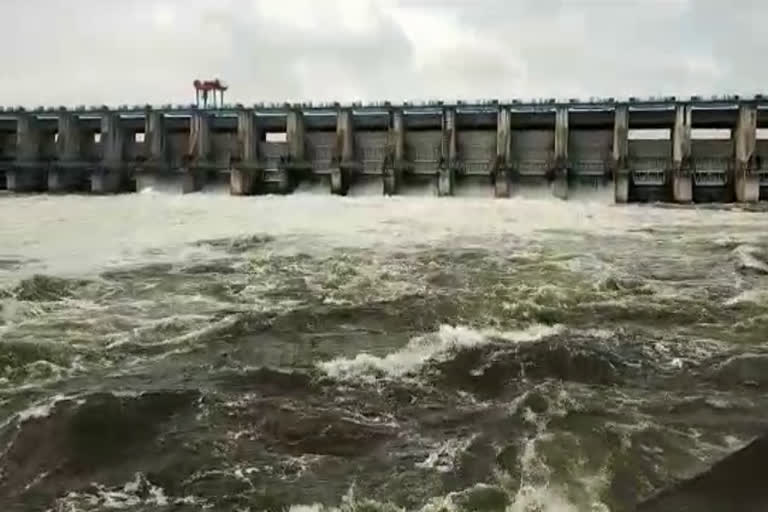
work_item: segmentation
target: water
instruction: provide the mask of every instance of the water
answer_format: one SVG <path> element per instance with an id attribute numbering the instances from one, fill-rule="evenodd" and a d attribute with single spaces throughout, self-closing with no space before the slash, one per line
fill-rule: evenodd
<path id="1" fill-rule="evenodd" d="M 469 193 L 459 198 L 357 196 L 343 199 L 308 192 L 286 197 L 233 198 L 222 194 L 167 195 L 150 192 L 116 197 L 0 196 L 0 501 L 3 510 L 87 511 L 117 509 L 133 511 L 196 510 L 506 510 L 514 512 L 624 511 L 674 482 L 698 473 L 765 430 L 768 401 L 768 235 L 765 212 L 730 207 L 675 208 L 647 205 L 613 206 L 609 197 L 591 194 L 569 203 L 546 198 L 495 200 Z"/>

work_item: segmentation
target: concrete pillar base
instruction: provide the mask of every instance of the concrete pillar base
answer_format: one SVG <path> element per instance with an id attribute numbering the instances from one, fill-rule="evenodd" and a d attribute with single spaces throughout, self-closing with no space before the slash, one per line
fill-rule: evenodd
<path id="1" fill-rule="evenodd" d="M 494 196 L 497 198 L 509 198 L 511 194 L 511 181 L 510 176 L 508 171 L 503 170 L 498 172 L 495 178 L 494 183 Z"/>
<path id="2" fill-rule="evenodd" d="M 438 177 L 438 196 L 442 197 L 451 196 L 453 195 L 455 176 L 455 171 L 452 169 L 440 169 Z"/>
<path id="3" fill-rule="evenodd" d="M 230 195 L 252 195 L 257 192 L 259 179 L 259 174 L 257 170 L 253 169 L 237 169 L 233 168 L 230 172 Z"/>
<path id="4" fill-rule="evenodd" d="M 734 185 L 734 189 L 736 201 L 741 202 L 755 202 L 759 201 L 760 193 L 760 185 L 759 176 L 755 174 L 742 172 L 735 176 Z"/>
<path id="5" fill-rule="evenodd" d="M 121 192 L 126 189 L 126 177 L 124 171 L 117 169 L 100 169 L 93 172 L 90 179 L 90 189 L 92 193 L 101 194 L 112 194 Z"/>
<path id="6" fill-rule="evenodd" d="M 294 182 L 293 178 L 292 171 L 288 169 L 280 169 L 277 174 L 278 174 L 278 178 L 277 189 L 279 193 L 284 194 L 288 194 L 292 192 L 294 188 Z"/>
<path id="7" fill-rule="evenodd" d="M 615 203 L 620 204 L 627 203 L 629 199 L 630 181 L 630 174 L 627 172 L 620 172 L 615 175 L 615 183 L 614 181 L 615 189 Z"/>
<path id="8" fill-rule="evenodd" d="M 563 172 L 557 173 L 552 185 L 552 192 L 555 197 L 564 200 L 568 198 L 568 178 L 567 174 Z"/>
<path id="9" fill-rule="evenodd" d="M 183 194 L 186 194 L 196 192 L 202 190 L 204 184 L 204 180 L 203 175 L 197 172 L 187 171 L 182 174 L 181 179 L 181 190 Z"/>
<path id="10" fill-rule="evenodd" d="M 677 175 L 672 177 L 673 200 L 678 203 L 691 203 L 693 200 L 693 181 L 691 175 Z"/>
<path id="11" fill-rule="evenodd" d="M 87 183 L 88 179 L 83 170 L 74 168 L 60 168 L 54 167 L 48 171 L 48 191 L 52 193 L 65 192 L 81 191 L 90 189 Z"/>
<path id="12" fill-rule="evenodd" d="M 384 195 L 390 196 L 398 194 L 401 178 L 401 172 L 395 169 L 385 169 L 383 173 L 383 191 Z"/>
<path id="13" fill-rule="evenodd" d="M 26 168 L 22 169 L 11 169 L 6 172 L 6 187 L 8 191 L 21 193 L 26 192 L 38 192 L 45 191 L 47 187 L 47 173 L 45 169 Z"/>
<path id="14" fill-rule="evenodd" d="M 331 168 L 330 179 L 331 193 L 335 195 L 346 195 L 349 189 L 349 174 L 347 170 L 340 168 Z"/>

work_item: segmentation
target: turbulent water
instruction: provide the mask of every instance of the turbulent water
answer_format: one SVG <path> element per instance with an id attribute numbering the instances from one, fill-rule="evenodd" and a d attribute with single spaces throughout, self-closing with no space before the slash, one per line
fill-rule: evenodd
<path id="1" fill-rule="evenodd" d="M 599 195 L 565 202 L 546 199 L 332 197 L 307 193 L 284 197 L 232 198 L 222 194 L 169 195 L 144 193 L 116 197 L 40 196 L 0 198 L 0 509 L 53 511 L 332 510 L 508 511 L 513 512 L 626 511 L 669 485 L 696 474 L 761 434 L 768 425 L 768 213 L 734 208 L 673 208 L 647 205 L 615 206 Z"/>

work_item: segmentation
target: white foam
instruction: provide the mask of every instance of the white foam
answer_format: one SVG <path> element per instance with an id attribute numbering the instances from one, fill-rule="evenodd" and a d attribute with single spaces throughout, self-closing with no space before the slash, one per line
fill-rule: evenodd
<path id="1" fill-rule="evenodd" d="M 751 245 L 744 245 L 740 245 L 733 250 L 733 254 L 737 256 L 741 267 L 758 271 L 765 274 L 768 274 L 768 263 L 761 260 L 754 255 L 759 252 L 759 249 Z"/>
<path id="2" fill-rule="evenodd" d="M 422 469 L 432 469 L 441 473 L 446 473 L 453 470 L 455 463 L 458 458 L 471 444 L 477 436 L 476 434 L 465 439 L 449 439 L 439 444 L 436 448 L 432 450 L 424 460 L 415 464 L 415 467 Z"/>
<path id="3" fill-rule="evenodd" d="M 17 417 L 20 422 L 22 422 L 33 419 L 45 418 L 49 416 L 58 402 L 69 399 L 69 397 L 58 394 L 42 402 L 38 403 L 18 413 Z"/>
<path id="4" fill-rule="evenodd" d="M 482 331 L 462 326 L 441 326 L 438 332 L 414 338 L 403 348 L 382 357 L 362 352 L 353 358 L 338 358 L 319 363 L 318 367 L 330 377 L 340 380 L 354 380 L 373 381 L 380 377 L 397 379 L 415 372 L 430 360 L 437 360 L 456 349 L 481 345 L 494 341 L 504 341 L 515 343 L 535 341 L 562 331 L 562 326 L 546 326 L 537 324 L 523 330 L 504 333 L 490 330 Z"/>
<path id="5" fill-rule="evenodd" d="M 752 303 L 759 304 L 768 303 L 768 290 L 757 288 L 753 289 L 745 290 L 733 297 L 724 301 L 724 305 L 729 306 L 733 306 L 746 303 Z"/>
<path id="6" fill-rule="evenodd" d="M 96 507 L 100 510 L 120 510 L 138 507 L 166 507 L 172 504 L 177 505 L 185 504 L 201 506 L 209 509 L 205 501 L 195 496 L 189 496 L 174 498 L 169 498 L 165 493 L 164 489 L 151 483 L 142 473 L 135 473 L 134 478 L 126 483 L 121 487 L 109 488 L 97 483 L 93 484 L 95 491 L 91 492 L 71 492 L 56 501 L 55 510 L 65 510 L 72 511 L 81 510 L 80 506 Z"/>
<path id="7" fill-rule="evenodd" d="M 14 222 L 0 223 L 0 245 L 4 252 L 25 261 L 24 265 L 12 273 L 0 271 L 0 279 L 15 280 L 36 271 L 46 271 L 57 275 L 89 273 L 110 263 L 145 263 L 148 259 L 175 260 L 191 243 L 201 240 L 257 233 L 274 236 L 275 240 L 271 245 L 282 250 L 314 252 L 330 247 L 351 247 L 367 248 L 384 245 L 408 246 L 449 242 L 454 246 L 460 239 L 493 237 L 498 240 L 537 241 L 542 229 L 600 234 L 631 233 L 639 226 L 654 228 L 672 226 L 682 230 L 689 226 L 698 232 L 709 227 L 717 233 L 725 224 L 732 233 L 754 232 L 757 238 L 766 214 L 689 208 L 665 209 L 634 205 L 615 206 L 598 200 L 562 201 L 547 197 L 536 199 L 516 197 L 501 202 L 487 198 L 381 197 L 381 185 L 379 181 L 372 196 L 344 198 L 311 194 L 235 198 L 222 194 L 196 194 L 179 196 L 149 192 L 106 197 L 57 196 L 33 195 L 0 202 L 0 218 L 13 218 Z"/>

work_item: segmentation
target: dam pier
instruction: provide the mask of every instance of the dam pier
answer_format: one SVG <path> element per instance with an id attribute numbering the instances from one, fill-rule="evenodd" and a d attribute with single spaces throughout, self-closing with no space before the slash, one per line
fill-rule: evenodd
<path id="1" fill-rule="evenodd" d="M 541 185 L 558 198 L 567 199 L 571 188 L 612 186 L 617 203 L 657 201 L 680 202 L 751 202 L 768 199 L 768 140 L 759 137 L 762 128 L 768 128 L 768 98 L 688 98 L 570 101 L 543 100 L 534 102 L 509 101 L 349 104 L 225 105 L 213 108 L 194 106 L 143 106 L 55 108 L 0 108 L 0 187 L 12 192 L 85 193 L 112 194 L 159 187 L 189 194 L 212 186 L 227 186 L 233 195 L 292 192 L 304 182 L 324 185 L 331 194 L 345 195 L 356 182 L 380 182 L 382 194 L 397 195 L 408 183 L 431 184 L 439 196 L 453 196 L 458 183 L 483 183 L 498 198 L 514 197 L 520 187 Z"/>

